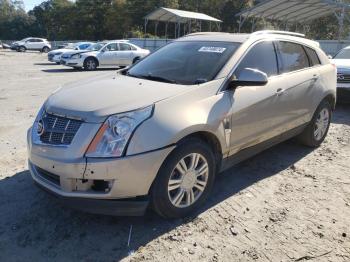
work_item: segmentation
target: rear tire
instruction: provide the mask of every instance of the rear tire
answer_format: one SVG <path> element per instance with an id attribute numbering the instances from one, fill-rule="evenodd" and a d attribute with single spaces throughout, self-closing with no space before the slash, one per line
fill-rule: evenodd
<path id="1" fill-rule="evenodd" d="M 298 137 L 299 141 L 303 144 L 310 147 L 319 147 L 325 139 L 328 133 L 331 121 L 332 115 L 332 107 L 328 101 L 324 100 L 319 106 L 316 111 L 312 119 L 308 125 L 302 133 Z"/>
<path id="2" fill-rule="evenodd" d="M 156 179 L 152 187 L 151 193 L 151 197 L 154 210 L 160 215 L 166 218 L 175 218 L 184 217 L 190 214 L 200 207 L 207 199 L 213 187 L 215 179 L 215 159 L 214 154 L 210 146 L 203 141 L 197 138 L 191 138 L 185 140 L 167 157 L 159 171 Z"/>
<path id="3" fill-rule="evenodd" d="M 85 58 L 84 65 L 84 69 L 88 71 L 93 71 L 97 69 L 97 63 L 96 59 L 95 59 L 91 57 L 90 57 L 86 59 Z"/>
<path id="4" fill-rule="evenodd" d="M 133 59 L 133 63 L 131 64 L 135 64 L 137 63 L 142 59 L 140 57 L 137 57 Z"/>

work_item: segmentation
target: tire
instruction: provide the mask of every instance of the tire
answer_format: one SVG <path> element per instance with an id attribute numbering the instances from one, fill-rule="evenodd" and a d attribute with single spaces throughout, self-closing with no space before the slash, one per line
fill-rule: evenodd
<path id="1" fill-rule="evenodd" d="M 20 52 L 26 52 L 26 47 L 25 46 L 21 46 L 19 47 L 18 47 L 17 51 Z"/>
<path id="2" fill-rule="evenodd" d="M 154 210 L 160 215 L 166 218 L 178 218 L 187 216 L 199 208 L 207 199 L 211 191 L 214 184 L 216 171 L 215 168 L 215 156 L 210 146 L 202 140 L 195 138 L 191 138 L 183 141 L 178 146 L 167 158 L 162 165 L 152 186 L 151 193 L 151 199 Z M 189 168 L 194 159 L 198 159 L 194 169 Z M 180 162 L 185 164 L 188 169 L 187 172 L 183 172 L 185 170 Z M 200 170 L 203 175 L 198 175 Z M 170 184 L 170 178 L 174 182 Z M 179 169 L 182 169 L 182 174 Z"/>
<path id="3" fill-rule="evenodd" d="M 44 53 L 48 53 L 50 50 L 50 48 L 46 46 L 42 48 L 42 52 Z"/>
<path id="4" fill-rule="evenodd" d="M 319 106 L 316 111 L 311 121 L 305 129 L 298 137 L 300 142 L 305 145 L 311 147 L 315 148 L 320 146 L 327 136 L 331 121 L 332 115 L 332 108 L 329 102 L 324 100 Z"/>
<path id="5" fill-rule="evenodd" d="M 133 59 L 133 63 L 131 64 L 135 64 L 137 63 L 142 59 L 140 57 L 137 57 Z"/>
<path id="6" fill-rule="evenodd" d="M 93 71 L 97 69 L 97 63 L 96 59 L 95 59 L 91 57 L 87 57 L 89 58 L 85 59 L 84 64 L 84 69 L 88 71 Z"/>

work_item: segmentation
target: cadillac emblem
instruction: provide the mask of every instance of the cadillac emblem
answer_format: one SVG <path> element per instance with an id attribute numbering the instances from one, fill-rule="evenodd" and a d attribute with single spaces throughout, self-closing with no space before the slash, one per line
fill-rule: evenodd
<path id="1" fill-rule="evenodd" d="M 344 80 L 345 78 L 345 76 L 341 74 L 338 74 L 337 77 L 338 80 Z"/>
<path id="2" fill-rule="evenodd" d="M 43 120 L 39 120 L 38 124 L 37 125 L 37 132 L 39 136 L 43 135 L 45 131 L 44 124 Z"/>

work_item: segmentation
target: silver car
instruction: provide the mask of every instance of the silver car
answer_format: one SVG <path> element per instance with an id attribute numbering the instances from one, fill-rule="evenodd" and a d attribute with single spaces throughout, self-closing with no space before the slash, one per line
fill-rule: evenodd
<path id="1" fill-rule="evenodd" d="M 350 103 L 350 46 L 347 46 L 336 54 L 331 61 L 337 68 L 337 101 L 344 103 Z"/>
<path id="2" fill-rule="evenodd" d="M 296 136 L 304 144 L 311 147 L 318 147 L 326 137 L 336 101 L 336 70 L 316 42 L 304 38 L 300 35 L 286 32 L 263 31 L 250 34 L 203 33 L 188 35 L 165 46 L 133 66 L 119 71 L 111 76 L 102 76 L 66 86 L 50 96 L 41 109 L 28 135 L 29 168 L 33 179 L 39 186 L 63 200 L 66 204 L 84 211 L 114 215 L 141 215 L 149 205 L 162 216 L 170 218 L 186 216 L 202 205 L 207 199 L 214 184 L 216 174 L 249 157 L 280 142 Z"/>
<path id="3" fill-rule="evenodd" d="M 83 68 L 89 71 L 95 70 L 99 67 L 111 68 L 112 67 L 128 66 L 139 61 L 150 53 L 150 51 L 139 47 L 127 41 L 123 40 L 117 40 L 119 41 L 102 42 L 91 46 L 84 51 L 76 52 L 70 52 L 66 53 L 61 56 L 61 64 L 75 68 Z"/>

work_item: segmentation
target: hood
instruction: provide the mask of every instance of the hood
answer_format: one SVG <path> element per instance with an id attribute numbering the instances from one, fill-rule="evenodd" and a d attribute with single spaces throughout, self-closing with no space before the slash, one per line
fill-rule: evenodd
<path id="1" fill-rule="evenodd" d="M 104 121 L 107 116 L 115 114 L 129 111 L 151 105 L 157 102 L 190 90 L 192 86 L 179 85 L 152 81 L 125 76 L 113 73 L 107 75 L 91 78 L 85 80 L 70 84 L 60 89 L 49 97 L 45 105 L 46 111 L 57 114 L 82 119 L 87 122 L 100 123 Z"/>
<path id="2" fill-rule="evenodd" d="M 350 70 L 350 59 L 332 59 L 331 62 L 336 65 L 337 69 L 340 70 L 344 69 L 346 70 Z"/>
<path id="3" fill-rule="evenodd" d="M 84 50 L 70 50 L 66 52 L 64 52 L 64 54 L 69 56 L 77 54 L 88 53 L 95 53 L 93 54 L 97 53 L 96 51 Z"/>
<path id="4" fill-rule="evenodd" d="M 66 49 L 62 48 L 64 49 L 56 49 L 52 51 L 51 51 L 47 54 L 54 54 L 52 55 L 59 53 L 64 53 L 72 51 L 74 51 L 74 50 L 70 49 Z M 78 50 L 75 50 L 75 52 L 76 51 Z"/>

